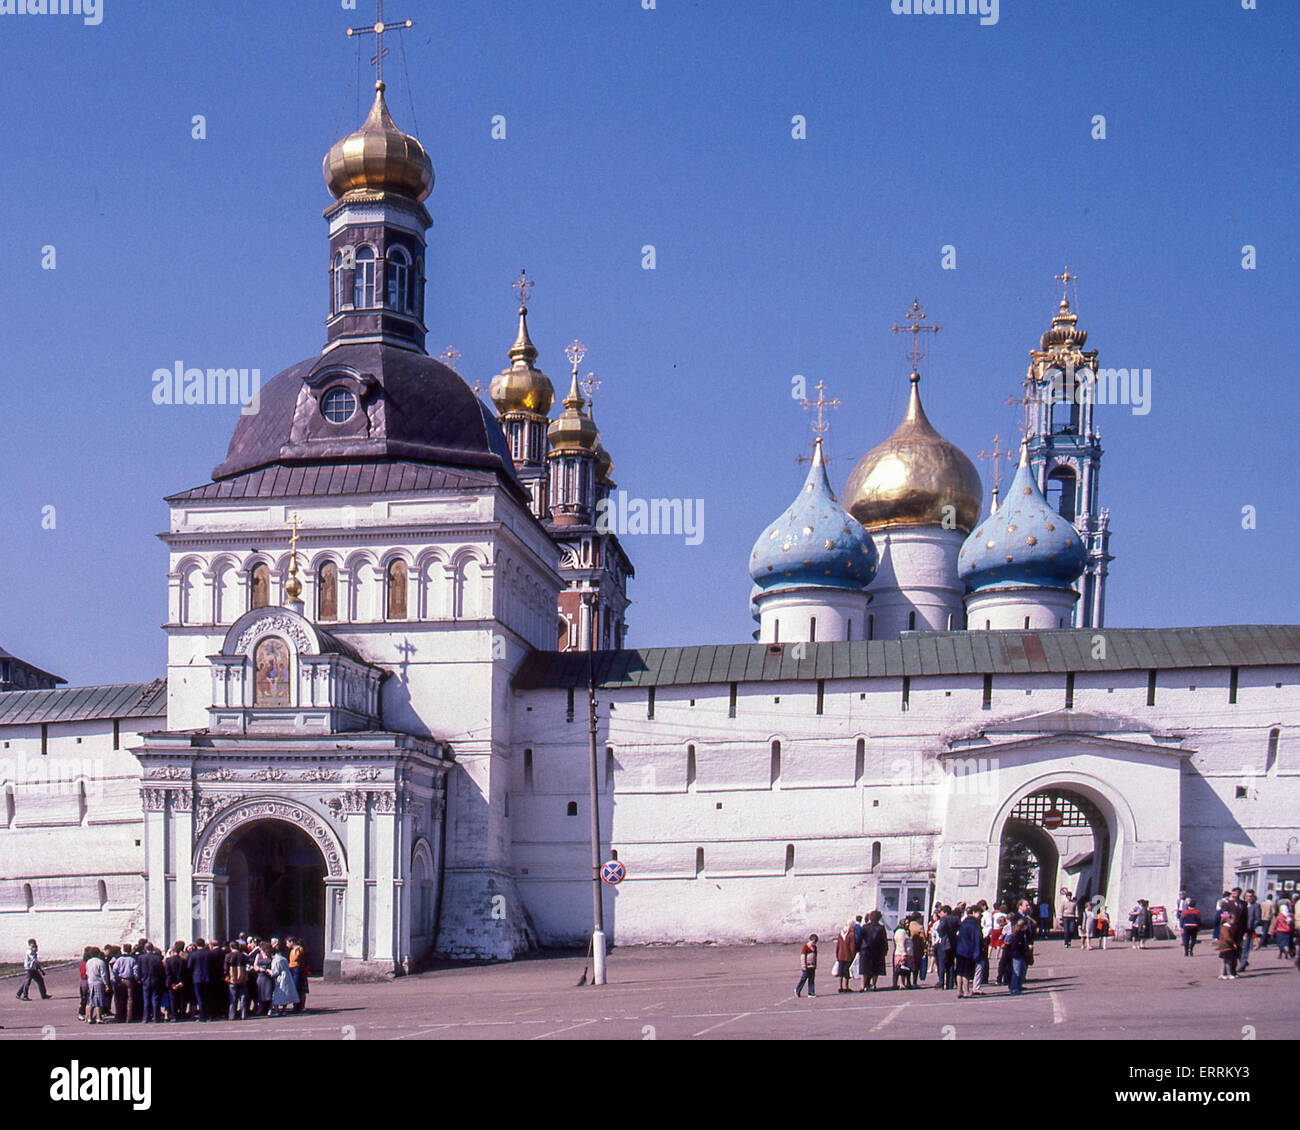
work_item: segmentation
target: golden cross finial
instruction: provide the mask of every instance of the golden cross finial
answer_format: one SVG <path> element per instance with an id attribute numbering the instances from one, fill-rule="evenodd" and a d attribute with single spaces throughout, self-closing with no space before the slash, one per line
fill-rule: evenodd
<path id="1" fill-rule="evenodd" d="M 289 578 L 286 584 L 285 594 L 289 601 L 294 602 L 298 601 L 302 592 L 302 586 L 297 576 L 298 572 L 298 536 L 301 523 L 298 513 L 294 512 L 289 518 L 288 525 L 291 532 L 290 540 L 291 552 L 291 559 L 289 567 Z"/>
<path id="2" fill-rule="evenodd" d="M 1079 277 L 1071 273 L 1067 264 L 1064 272 L 1053 277 L 1063 283 L 1063 302 L 1068 302 L 1068 286 L 1071 281 L 1077 281 Z"/>
<path id="3" fill-rule="evenodd" d="M 1018 451 L 1000 449 L 1000 435 L 995 434 L 992 452 L 980 451 L 977 456 L 983 460 L 993 459 L 993 490 L 995 494 L 999 493 L 1002 476 L 1002 459 L 1013 459 L 1018 457 Z"/>
<path id="4" fill-rule="evenodd" d="M 1030 407 L 1035 401 L 1031 388 L 1031 379 L 1027 377 L 1022 381 L 1023 393 L 1021 398 L 1010 397 L 1004 402 L 1009 406 L 1014 407 L 1020 404 L 1022 411 L 1021 429 L 1022 435 L 1028 435 L 1030 422 Z"/>
<path id="5" fill-rule="evenodd" d="M 602 382 L 593 372 L 589 372 L 586 378 L 581 381 L 579 386 L 581 390 L 587 398 L 589 411 L 594 405 L 594 394 L 601 386 Z"/>
<path id="6" fill-rule="evenodd" d="M 449 345 L 439 357 L 446 365 L 456 372 L 455 363 L 462 355 L 453 345 Z"/>
<path id="7" fill-rule="evenodd" d="M 480 396 L 484 390 L 480 380 L 477 377 L 472 390 L 476 396 Z"/>
<path id="8" fill-rule="evenodd" d="M 904 319 L 910 324 L 906 327 L 900 326 L 896 322 L 890 329 L 894 334 L 907 333 L 912 334 L 912 342 L 906 353 L 907 359 L 911 362 L 914 372 L 927 353 L 920 343 L 920 334 L 927 332 L 937 333 L 942 328 L 937 325 L 923 325 L 928 317 L 918 299 L 915 299 Z"/>
<path id="9" fill-rule="evenodd" d="M 374 24 L 366 27 L 347 29 L 348 38 L 357 35 L 372 34 L 376 35 L 377 51 L 370 61 L 375 66 L 377 84 L 383 84 L 383 59 L 389 54 L 389 50 L 383 43 L 384 35 L 413 27 L 413 21 L 408 19 L 401 23 L 389 24 L 385 22 L 383 12 L 383 0 L 376 0 L 377 16 Z"/>
<path id="10" fill-rule="evenodd" d="M 520 277 L 518 281 L 512 284 L 512 289 L 515 289 L 518 293 L 521 308 L 526 308 L 531 290 L 535 284 L 527 278 L 525 269 L 521 269 Z"/>
<path id="11" fill-rule="evenodd" d="M 565 353 L 572 366 L 572 372 L 576 376 L 580 365 L 587 352 L 587 347 L 579 339 L 575 338 L 573 342 L 565 349 Z"/>
<path id="12" fill-rule="evenodd" d="M 818 438 L 822 438 L 830 426 L 829 421 L 825 419 L 825 409 L 830 408 L 836 409 L 841 406 L 841 402 L 838 398 L 826 399 L 824 395 L 826 386 L 821 379 L 815 387 L 818 392 L 818 397 L 816 401 L 802 400 L 802 407 L 806 410 L 816 408 L 816 419 L 812 427 Z"/>

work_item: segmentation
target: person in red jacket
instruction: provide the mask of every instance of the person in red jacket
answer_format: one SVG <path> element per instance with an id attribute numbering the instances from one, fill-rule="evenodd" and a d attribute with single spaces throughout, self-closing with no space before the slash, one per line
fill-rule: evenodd
<path id="1" fill-rule="evenodd" d="M 800 959 L 801 976 L 796 989 L 796 997 L 800 997 L 805 983 L 807 984 L 810 998 L 815 998 L 815 979 L 818 951 L 817 947 L 818 935 L 810 934 L 808 942 L 802 947 Z"/>
<path id="2" fill-rule="evenodd" d="M 1200 913 L 1196 906 L 1196 899 L 1189 899 L 1181 917 L 1182 938 L 1185 956 L 1193 956 L 1201 923 Z"/>

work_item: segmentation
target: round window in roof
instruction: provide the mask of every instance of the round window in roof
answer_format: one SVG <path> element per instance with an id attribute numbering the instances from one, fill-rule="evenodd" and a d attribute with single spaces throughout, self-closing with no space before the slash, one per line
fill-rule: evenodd
<path id="1" fill-rule="evenodd" d="M 337 425 L 344 424 L 354 416 L 358 407 L 358 401 L 356 396 L 351 390 L 341 387 L 335 387 L 326 392 L 321 401 L 321 411 L 326 420 Z"/>

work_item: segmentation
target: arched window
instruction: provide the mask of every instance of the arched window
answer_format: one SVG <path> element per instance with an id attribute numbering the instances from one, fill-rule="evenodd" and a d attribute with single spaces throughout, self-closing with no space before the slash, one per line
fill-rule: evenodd
<path id="1" fill-rule="evenodd" d="M 1046 499 L 1049 505 L 1067 521 L 1073 522 L 1076 516 L 1077 482 L 1074 470 L 1066 465 L 1061 465 L 1052 470 L 1047 479 Z"/>
<path id="2" fill-rule="evenodd" d="M 572 801 L 567 803 L 566 815 L 571 816 L 578 816 L 578 806 L 577 802 Z"/>
<path id="3" fill-rule="evenodd" d="M 396 559 L 388 565 L 386 581 L 386 618 L 394 620 L 403 620 L 407 618 L 407 605 L 408 575 L 405 561 Z"/>
<path id="4" fill-rule="evenodd" d="M 423 320 L 424 306 L 424 263 L 422 258 L 416 258 L 412 286 L 413 306 L 412 313 Z"/>
<path id="5" fill-rule="evenodd" d="M 1277 762 L 1280 738 L 1280 728 L 1272 728 L 1269 733 L 1268 738 L 1265 772 L 1271 771 Z"/>
<path id="6" fill-rule="evenodd" d="M 388 249 L 387 257 L 387 275 L 386 304 L 388 308 L 402 312 L 410 312 L 412 301 L 412 283 L 409 257 L 405 250 L 399 246 Z"/>
<path id="7" fill-rule="evenodd" d="M 344 254 L 340 251 L 334 255 L 332 267 L 332 312 L 336 314 L 343 309 L 345 297 L 345 285 Z"/>
<path id="8" fill-rule="evenodd" d="M 270 573 L 269 568 L 264 562 L 255 565 L 250 575 L 249 600 L 250 610 L 269 606 L 270 600 Z"/>
<path id="9" fill-rule="evenodd" d="M 908 617 L 908 630 L 915 630 L 916 622 L 916 615 L 915 611 L 910 611 Z"/>
<path id="10" fill-rule="evenodd" d="M 781 774 L 781 744 L 779 740 L 775 740 L 771 742 L 770 751 L 770 784 L 773 788 L 779 783 Z"/>
<path id="11" fill-rule="evenodd" d="M 867 636 L 868 640 L 874 640 L 874 615 L 869 615 L 867 622 Z"/>
<path id="12" fill-rule="evenodd" d="M 202 621 L 202 611 L 203 581 L 201 569 L 198 565 L 192 565 L 182 572 L 180 580 L 180 623 L 185 624 L 196 624 Z"/>
<path id="13" fill-rule="evenodd" d="M 376 279 L 376 260 L 375 251 L 366 245 L 357 250 L 355 258 L 354 305 L 357 309 L 369 309 L 377 306 Z"/>
<path id="14" fill-rule="evenodd" d="M 268 636 L 258 642 L 254 651 L 254 703 L 263 706 L 279 706 L 290 705 L 290 663 L 288 646 L 284 640 L 275 636 Z"/>
<path id="15" fill-rule="evenodd" d="M 871 854 L 871 870 L 875 870 L 880 865 L 882 850 L 882 846 L 880 841 L 876 841 L 872 843 Z"/>
<path id="16" fill-rule="evenodd" d="M 317 579 L 317 620 L 331 622 L 338 620 L 338 566 L 332 561 L 326 561 L 319 567 Z"/>
<path id="17" fill-rule="evenodd" d="M 696 749 L 693 744 L 687 746 L 687 764 L 686 783 L 689 791 L 693 791 L 696 780 L 696 774 L 697 770 L 696 761 Z"/>
<path id="18" fill-rule="evenodd" d="M 99 904 L 99 908 L 102 910 L 106 908 L 108 901 L 108 894 L 106 881 L 101 879 L 97 883 L 97 893 Z"/>

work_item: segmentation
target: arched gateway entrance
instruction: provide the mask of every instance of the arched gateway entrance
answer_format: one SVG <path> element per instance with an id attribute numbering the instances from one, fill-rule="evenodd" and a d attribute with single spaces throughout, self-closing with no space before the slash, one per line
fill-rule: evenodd
<path id="1" fill-rule="evenodd" d="M 302 937 L 317 967 L 325 951 L 325 859 L 312 837 L 292 822 L 265 818 L 240 827 L 223 842 L 214 857 L 215 919 L 218 935 L 227 939 L 243 931 L 259 937 Z"/>
<path id="2" fill-rule="evenodd" d="M 1012 905 L 1023 898 L 1036 904 L 1046 899 L 1056 912 L 1060 888 L 1069 888 L 1080 901 L 1106 896 L 1114 838 L 1110 819 L 1100 804 L 1081 791 L 1064 787 L 1042 788 L 1023 797 L 1015 804 L 1002 827 L 1000 836 L 997 885 L 998 901 Z"/>

